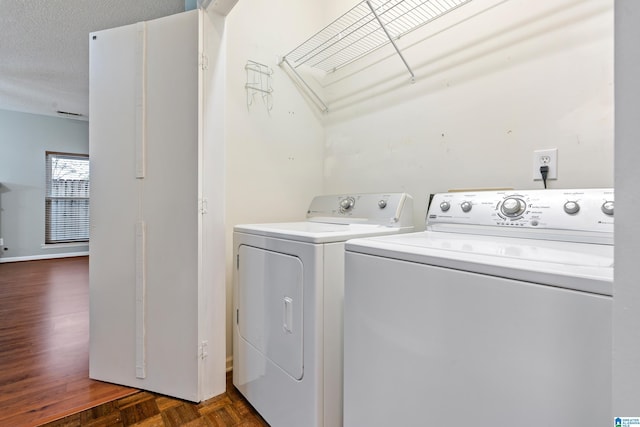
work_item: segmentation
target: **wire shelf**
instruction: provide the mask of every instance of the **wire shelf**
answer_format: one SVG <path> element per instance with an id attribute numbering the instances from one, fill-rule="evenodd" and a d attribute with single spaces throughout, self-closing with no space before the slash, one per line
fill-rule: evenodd
<path id="1" fill-rule="evenodd" d="M 296 68 L 304 64 L 311 67 L 318 68 L 328 73 L 333 72 L 370 53 L 390 43 L 400 52 L 393 41 L 416 29 L 471 1 L 472 0 L 364 0 L 283 57 L 289 65 Z"/>

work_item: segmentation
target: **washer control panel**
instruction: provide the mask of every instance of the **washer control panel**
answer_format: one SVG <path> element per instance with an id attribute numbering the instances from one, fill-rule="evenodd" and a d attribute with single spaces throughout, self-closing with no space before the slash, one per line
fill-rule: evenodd
<path id="1" fill-rule="evenodd" d="M 386 225 L 413 226 L 412 220 L 413 214 L 413 200 L 411 196 L 405 193 L 366 193 L 364 194 L 353 194 L 318 196 L 313 199 L 307 213 L 307 219 L 320 222 L 377 224 Z"/>
<path id="2" fill-rule="evenodd" d="M 614 189 L 549 189 L 545 190 L 457 192 L 434 194 L 427 217 L 427 229 L 439 231 L 455 231 L 479 234 L 518 235 L 534 238 L 536 233 L 541 234 L 541 238 L 573 241 L 571 234 L 579 236 L 577 241 L 589 241 L 588 236 L 594 233 L 598 244 L 601 236 L 608 241 L 613 241 L 614 210 Z M 520 234 L 516 230 L 524 230 Z"/>

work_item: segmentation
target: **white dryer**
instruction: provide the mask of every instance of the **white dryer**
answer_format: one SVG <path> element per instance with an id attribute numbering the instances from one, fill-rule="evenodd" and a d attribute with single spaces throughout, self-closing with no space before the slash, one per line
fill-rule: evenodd
<path id="1" fill-rule="evenodd" d="M 344 360 L 344 427 L 361 427 L 470 425 L 484 427 L 511 425 L 520 427 L 563 426 L 599 427 L 611 424 L 611 353 L 614 190 L 591 189 L 454 193 L 436 194 L 428 212 L 427 231 L 393 236 L 350 240 L 346 245 Z"/>
<path id="2" fill-rule="evenodd" d="M 321 196 L 314 198 L 303 222 L 239 225 L 234 228 L 234 245 L 236 268 L 234 276 L 233 383 L 272 427 L 342 427 L 342 319 L 344 283 L 344 242 L 350 238 L 399 233 L 413 230 L 413 202 L 411 197 L 403 193 Z"/>

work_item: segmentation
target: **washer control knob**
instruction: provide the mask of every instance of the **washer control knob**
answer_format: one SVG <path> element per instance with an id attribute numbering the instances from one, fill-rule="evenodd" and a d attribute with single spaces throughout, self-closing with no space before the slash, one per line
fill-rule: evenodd
<path id="1" fill-rule="evenodd" d="M 446 212 L 450 209 L 450 203 L 446 201 L 444 201 L 440 203 L 440 207 L 441 211 Z"/>
<path id="2" fill-rule="evenodd" d="M 467 212 L 471 211 L 472 207 L 472 203 L 468 201 L 464 201 L 463 203 L 462 201 L 461 207 L 462 211 L 466 213 Z"/>
<path id="3" fill-rule="evenodd" d="M 523 200 L 515 197 L 509 197 L 504 200 L 501 206 L 501 212 L 508 217 L 516 217 L 522 214 L 525 210 L 526 204 Z"/>
<path id="4" fill-rule="evenodd" d="M 580 206 L 577 202 L 573 201 L 567 201 L 564 205 L 564 211 L 568 214 L 575 214 L 580 211 Z"/>
<path id="5" fill-rule="evenodd" d="M 613 215 L 614 213 L 614 201 L 605 201 L 602 206 L 601 208 L 602 212 L 606 214 L 607 215 Z"/>
<path id="6" fill-rule="evenodd" d="M 387 205 L 387 201 L 383 199 L 381 199 L 380 201 L 379 199 L 378 205 L 380 209 L 384 209 Z"/>
<path id="7" fill-rule="evenodd" d="M 352 209 L 355 203 L 355 201 L 352 197 L 348 197 L 343 199 L 342 199 L 339 204 L 340 204 L 340 209 L 343 213 Z"/>

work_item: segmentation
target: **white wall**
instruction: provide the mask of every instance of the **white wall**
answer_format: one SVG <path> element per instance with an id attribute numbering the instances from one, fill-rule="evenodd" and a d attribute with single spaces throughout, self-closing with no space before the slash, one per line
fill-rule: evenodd
<path id="1" fill-rule="evenodd" d="M 45 151 L 88 154 L 88 122 L 2 110 L 0 112 L 0 235 L 4 240 L 5 251 L 0 248 L 0 262 L 57 257 L 73 254 L 88 254 L 88 245 L 70 246 L 63 245 L 43 247 L 45 239 Z"/>
<path id="2" fill-rule="evenodd" d="M 236 5 L 226 18 L 227 73 L 226 77 L 227 99 L 225 105 L 226 176 L 227 272 L 227 355 L 232 356 L 231 328 L 232 322 L 232 230 L 234 224 L 296 220 L 304 219 L 307 207 L 313 196 L 323 192 L 322 175 L 324 131 L 315 111 L 309 106 L 292 81 L 277 64 L 277 57 L 286 53 L 324 24 L 321 20 L 324 13 L 323 2 L 275 0 L 242 0 Z M 248 60 L 257 61 L 273 69 L 272 82 L 272 110 L 268 111 L 259 96 L 255 96 L 254 105 L 247 107 L 246 74 L 245 65 Z"/>
<path id="3" fill-rule="evenodd" d="M 638 79 L 640 70 L 640 2 L 633 0 L 616 0 L 615 5 L 616 27 L 616 166 L 615 183 L 616 191 L 615 264 L 613 335 L 614 354 L 613 377 L 613 416 L 640 416 L 640 320 L 640 288 L 638 280 L 640 269 L 638 258 L 640 251 L 640 226 L 636 212 L 640 202 L 638 187 L 640 180 L 640 147 L 638 143 L 640 139 L 640 83 Z"/>
<path id="4" fill-rule="evenodd" d="M 353 64 L 321 81 L 330 110 L 325 119 L 326 142 L 324 172 L 324 183 L 326 192 L 375 191 L 406 191 L 415 197 L 416 226 L 423 227 L 427 194 L 455 188 L 499 187 L 542 188 L 542 183 L 532 181 L 532 152 L 537 149 L 558 147 L 558 180 L 549 182 L 550 188 L 607 187 L 613 186 L 613 3 L 600 0 L 552 0 L 538 1 L 516 0 L 475 0 L 402 39 L 399 43 L 416 75 L 416 84 L 409 84 L 409 75 L 390 45 L 367 60 Z"/>

